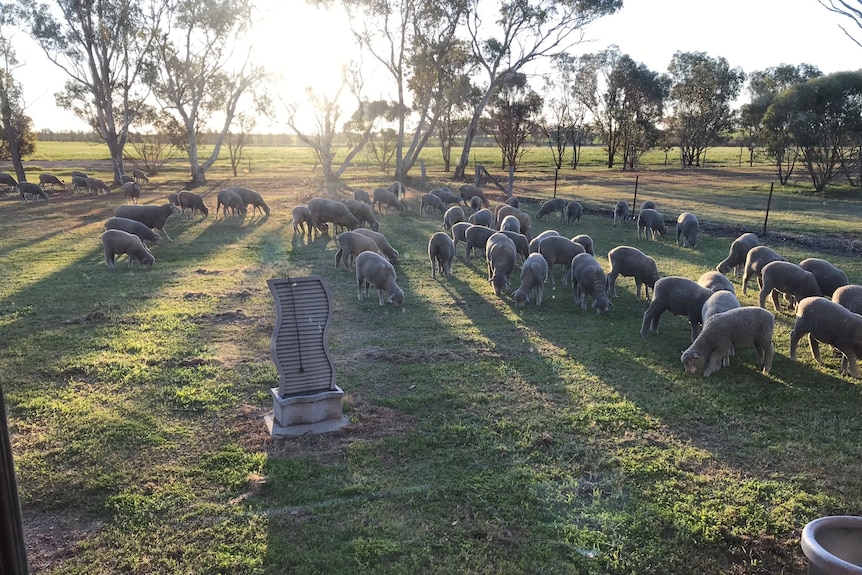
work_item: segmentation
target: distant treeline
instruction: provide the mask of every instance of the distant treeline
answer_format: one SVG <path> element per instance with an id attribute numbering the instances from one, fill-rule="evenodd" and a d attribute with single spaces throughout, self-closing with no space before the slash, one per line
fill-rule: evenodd
<path id="1" fill-rule="evenodd" d="M 92 131 L 76 131 L 72 130 L 62 131 L 56 131 L 48 129 L 44 129 L 37 132 L 38 141 L 75 142 L 96 143 L 103 144 L 104 140 Z M 295 135 L 288 134 L 253 134 L 248 145 L 257 146 L 294 146 L 303 145 Z M 199 135 L 198 142 L 203 145 L 214 145 L 217 136 L 216 132 L 206 132 Z M 130 139 L 134 139 L 133 134 Z"/>

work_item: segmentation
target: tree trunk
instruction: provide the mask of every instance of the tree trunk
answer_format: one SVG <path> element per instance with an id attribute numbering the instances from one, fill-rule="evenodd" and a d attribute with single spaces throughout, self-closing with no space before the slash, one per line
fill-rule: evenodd
<path id="1" fill-rule="evenodd" d="M 470 152 L 473 140 L 477 134 L 480 117 L 496 88 L 496 82 L 493 78 L 483 98 L 476 108 L 472 117 L 465 136 L 465 140 L 460 159 L 458 164 L 455 169 L 454 176 L 455 179 L 460 179 L 464 177 L 465 171 L 469 161 Z"/>
<path id="2" fill-rule="evenodd" d="M 12 116 L 11 104 L 8 100 L 8 95 L 4 87 L 0 86 L 0 116 L 2 116 L 2 127 L 7 140 L 11 160 L 15 169 L 17 180 L 20 181 L 26 180 L 26 177 L 20 152 L 19 139 L 19 135 L 14 123 Z"/>

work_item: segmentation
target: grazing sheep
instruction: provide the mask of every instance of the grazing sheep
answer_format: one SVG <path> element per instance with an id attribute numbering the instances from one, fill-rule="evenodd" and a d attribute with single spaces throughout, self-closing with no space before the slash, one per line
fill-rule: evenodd
<path id="1" fill-rule="evenodd" d="M 173 204 L 179 206 L 179 197 L 178 193 L 168 193 L 170 194 L 165 194 L 165 198 L 168 202 Z"/>
<path id="2" fill-rule="evenodd" d="M 604 271 L 599 263 L 591 254 L 582 253 L 575 256 L 571 263 L 571 275 L 574 301 L 584 309 L 587 307 L 586 302 L 587 296 L 591 296 L 593 300 L 592 307 L 596 309 L 597 315 L 607 311 L 612 305 L 606 292 L 607 279 Z"/>
<path id="3" fill-rule="evenodd" d="M 740 303 L 735 294 L 726 290 L 720 290 L 714 292 L 706 301 L 702 307 L 701 317 L 702 315 L 703 325 L 706 325 L 710 317 L 723 312 L 740 307 Z"/>
<path id="4" fill-rule="evenodd" d="M 570 201 L 566 206 L 565 210 L 566 220 L 567 225 L 571 225 L 576 222 L 579 223 L 580 218 L 583 213 L 583 206 L 577 201 Z"/>
<path id="5" fill-rule="evenodd" d="M 488 238 L 485 248 L 486 256 L 488 267 L 488 280 L 494 288 L 496 297 L 502 297 L 503 290 L 509 288 L 510 284 L 509 276 L 514 268 L 516 259 L 516 248 L 514 243 L 509 237 L 504 234 L 497 232 Z"/>
<path id="6" fill-rule="evenodd" d="M 313 223 L 311 213 L 307 205 L 303 204 L 294 207 L 292 211 L 293 229 L 295 234 L 299 234 L 302 229 L 302 235 L 308 234 L 309 236 L 312 235 L 312 229 Z"/>
<path id="7" fill-rule="evenodd" d="M 431 190 L 429 193 L 433 194 L 443 201 L 444 205 L 448 206 L 451 204 L 461 205 L 463 202 L 462 198 L 451 193 L 451 192 L 448 188 L 442 189 L 443 188 Z"/>
<path id="8" fill-rule="evenodd" d="M 143 170 L 136 168 L 132 170 L 132 174 L 135 179 L 139 181 L 144 181 L 145 183 L 149 183 L 149 179 Z"/>
<path id="9" fill-rule="evenodd" d="M 223 209 L 223 217 L 227 218 L 228 209 L 230 208 L 232 217 L 245 217 L 246 213 L 246 204 L 234 188 L 227 188 L 217 192 L 217 199 L 216 218 L 220 209 Z M 177 196 L 177 203 L 173 205 L 178 205 L 179 201 Z"/>
<path id="10" fill-rule="evenodd" d="M 756 354 L 757 368 L 765 374 L 769 373 L 774 355 L 773 335 L 775 318 L 773 314 L 760 308 L 748 306 L 732 309 L 713 316 L 689 348 L 682 352 L 681 359 L 685 372 L 690 375 L 695 375 L 703 368 L 703 377 L 708 377 L 723 365 L 733 350 L 742 346 L 754 345 Z"/>
<path id="11" fill-rule="evenodd" d="M 130 182 L 135 182 L 136 180 L 131 176 L 124 174 L 121 177 L 121 184 L 124 184 Z"/>
<path id="12" fill-rule="evenodd" d="M 735 289 L 727 277 L 716 271 L 708 271 L 701 275 L 697 282 L 700 285 L 715 292 L 723 290 L 729 291 L 735 294 Z"/>
<path id="13" fill-rule="evenodd" d="M 360 223 L 367 226 L 374 231 L 379 231 L 379 223 L 370 205 L 357 200 L 345 199 L 342 202 Z"/>
<path id="14" fill-rule="evenodd" d="M 160 244 L 162 240 L 161 236 L 152 229 L 148 227 L 144 224 L 136 220 L 122 217 L 111 217 L 105 222 L 104 226 L 106 230 L 115 229 L 124 231 L 138 236 L 142 242 L 156 245 Z"/>
<path id="15" fill-rule="evenodd" d="M 397 263 L 399 258 L 399 253 L 388 241 L 384 234 L 376 231 L 364 228 L 358 228 L 353 232 L 372 239 L 377 245 L 380 252 L 393 264 Z"/>
<path id="16" fill-rule="evenodd" d="M 494 226 L 494 213 L 489 209 L 483 208 L 473 213 L 468 219 L 468 222 L 473 224 L 480 225 L 491 228 Z"/>
<path id="17" fill-rule="evenodd" d="M 614 210 L 614 214 L 613 225 L 616 226 L 617 222 L 624 224 L 625 219 L 627 219 L 629 212 L 629 207 L 628 203 L 624 200 L 619 200 L 615 206 Z"/>
<path id="18" fill-rule="evenodd" d="M 836 289 L 849 283 L 846 273 L 841 270 L 828 261 L 818 258 L 807 258 L 799 263 L 799 267 L 813 274 L 821 291 L 821 295 L 828 297 L 832 297 Z"/>
<path id="19" fill-rule="evenodd" d="M 391 182 L 387 188 L 387 189 L 395 195 L 397 199 L 402 200 L 406 195 L 406 188 L 403 183 L 397 181 Z"/>
<path id="20" fill-rule="evenodd" d="M 548 266 L 546 261 L 541 254 L 535 253 L 529 255 L 525 260 L 521 268 L 520 281 L 520 287 L 512 294 L 517 308 L 523 307 L 529 301 L 534 293 L 536 297 L 536 305 L 540 306 L 542 302 L 544 285 L 548 275 Z"/>
<path id="21" fill-rule="evenodd" d="M 86 179 L 79 176 L 73 176 L 71 181 L 72 189 L 73 193 L 77 195 L 79 190 L 83 189 L 89 193 L 89 190 Z"/>
<path id="22" fill-rule="evenodd" d="M 677 236 L 677 244 L 683 247 L 688 247 L 695 248 L 698 242 L 698 235 L 700 230 L 699 226 L 699 222 L 696 216 L 688 212 L 684 212 L 678 216 L 676 228 Z"/>
<path id="23" fill-rule="evenodd" d="M 748 282 L 752 275 L 756 277 L 759 288 L 762 287 L 762 280 L 761 276 L 762 268 L 774 261 L 787 261 L 772 249 L 765 246 L 755 246 L 749 250 L 746 256 L 744 271 L 742 282 L 743 288 L 742 293 L 746 295 Z"/>
<path id="24" fill-rule="evenodd" d="M 550 277 L 552 286 L 555 286 L 553 271 L 554 264 L 561 264 L 564 268 L 563 285 L 567 283 L 571 268 L 571 263 L 573 258 L 580 253 L 586 253 L 582 245 L 562 236 L 549 236 L 542 240 L 538 247 L 539 252 L 546 260 L 548 264 Z"/>
<path id="25" fill-rule="evenodd" d="M 362 226 L 359 221 L 343 203 L 327 198 L 317 197 L 311 199 L 308 203 L 308 207 L 311 213 L 314 228 L 321 234 L 326 233 L 328 227 L 323 224 L 332 223 L 335 227 L 340 226 L 352 231 Z"/>
<path id="26" fill-rule="evenodd" d="M 183 190 L 178 193 L 178 201 L 181 211 L 181 215 L 190 218 L 193 216 L 196 211 L 201 211 L 200 212 L 204 218 L 208 217 L 209 210 L 205 204 L 201 195 L 189 191 Z M 188 209 L 188 215 L 185 214 Z"/>
<path id="27" fill-rule="evenodd" d="M 482 200 L 483 207 L 489 207 L 489 203 L 482 189 L 476 186 L 468 184 L 465 184 L 459 187 L 460 195 L 466 206 L 469 203 L 472 197 L 478 197 Z"/>
<path id="28" fill-rule="evenodd" d="M 103 190 L 106 194 L 110 193 L 110 189 L 107 183 L 100 179 L 91 177 L 86 178 L 88 190 L 90 194 L 96 193 L 96 195 L 101 195 Z"/>
<path id="29" fill-rule="evenodd" d="M 559 212 L 561 221 L 565 218 L 567 202 L 564 198 L 555 198 L 554 199 L 548 200 L 544 202 L 535 216 L 537 220 L 542 220 L 543 218 L 550 217 L 551 213 Z"/>
<path id="30" fill-rule="evenodd" d="M 465 264 L 469 264 L 471 254 L 474 248 L 478 248 L 484 251 L 488 239 L 495 233 L 494 229 L 476 225 L 470 225 L 465 232 L 465 240 L 466 244 L 465 253 Z"/>
<path id="31" fill-rule="evenodd" d="M 647 209 L 652 209 L 654 210 L 658 208 L 656 208 L 656 204 L 652 201 L 647 201 L 643 202 L 640 209 L 642 210 Z"/>
<path id="32" fill-rule="evenodd" d="M 140 185 L 136 182 L 125 182 L 122 186 L 124 197 L 127 201 L 131 199 L 133 204 L 137 204 L 138 200 L 140 196 L 141 189 Z"/>
<path id="33" fill-rule="evenodd" d="M 851 284 L 838 287 L 832 295 L 832 301 L 840 305 L 857 314 L 862 314 L 862 286 Z"/>
<path id="34" fill-rule="evenodd" d="M 369 288 L 372 284 L 378 290 L 379 305 L 384 307 L 384 291 L 387 295 L 386 301 L 398 307 L 402 305 L 404 298 L 404 293 L 396 282 L 397 277 L 394 267 L 382 256 L 374 252 L 368 251 L 358 254 L 355 263 L 358 297 L 359 302 L 363 300 L 363 291 L 366 300 L 368 296 Z"/>
<path id="35" fill-rule="evenodd" d="M 699 285 L 691 279 L 675 276 L 661 278 L 655 282 L 652 302 L 644 314 L 640 333 L 644 338 L 649 330 L 654 334 L 658 334 L 658 324 L 661 316 L 666 310 L 677 316 L 686 316 L 689 320 L 691 327 L 691 341 L 695 341 L 698 331 L 698 327 L 702 322 L 702 309 L 705 302 L 714 292 Z"/>
<path id="36" fill-rule="evenodd" d="M 593 256 L 595 256 L 593 240 L 589 235 L 584 234 L 580 234 L 570 238 L 575 242 L 581 244 L 584 248 L 585 252 Z"/>
<path id="37" fill-rule="evenodd" d="M 653 209 L 641 209 L 638 216 L 637 225 L 637 237 L 640 239 L 642 228 L 644 233 L 644 239 L 650 239 L 655 240 L 657 234 L 663 238 L 667 233 L 663 215 Z"/>
<path id="38" fill-rule="evenodd" d="M 520 222 L 516 216 L 512 215 L 508 215 L 500 222 L 499 229 L 501 231 L 505 230 L 514 231 L 520 233 Z"/>
<path id="39" fill-rule="evenodd" d="M 65 183 L 56 176 L 52 174 L 48 173 L 43 173 L 39 175 L 39 185 L 44 189 L 46 185 L 51 185 L 52 189 L 55 189 L 55 186 L 59 186 L 65 191 Z"/>
<path id="40" fill-rule="evenodd" d="M 18 183 L 12 175 L 5 173 L 0 173 L 0 184 L 7 186 L 7 189 L 16 189 Z"/>
<path id="41" fill-rule="evenodd" d="M 122 217 L 132 219 L 141 222 L 150 228 L 161 231 L 170 243 L 172 240 L 164 227 L 167 221 L 172 215 L 180 213 L 179 208 L 173 204 L 167 203 L 162 205 L 121 205 L 115 209 L 113 215 L 117 217 Z"/>
<path id="42" fill-rule="evenodd" d="M 427 210 L 438 210 L 441 216 L 445 214 L 446 210 L 446 204 L 437 196 L 430 193 L 426 193 L 421 196 L 420 205 L 420 215 L 424 215 Z"/>
<path id="43" fill-rule="evenodd" d="M 252 216 L 259 210 L 268 217 L 270 214 L 270 209 L 259 192 L 244 187 L 229 187 L 238 194 L 244 203 L 245 206 L 252 205 Z"/>
<path id="44" fill-rule="evenodd" d="M 443 232 L 435 232 L 430 238 L 428 246 L 428 254 L 431 264 L 432 279 L 436 279 L 438 268 L 446 278 L 451 277 L 451 269 L 453 260 L 455 256 L 455 246 L 453 241 L 448 235 Z"/>
<path id="45" fill-rule="evenodd" d="M 524 235 L 518 232 L 507 230 L 500 230 L 500 232 L 512 239 L 515 245 L 517 254 L 522 262 L 529 256 L 529 243 Z"/>
<path id="46" fill-rule="evenodd" d="M 527 213 L 506 204 L 502 204 L 495 208 L 495 221 L 497 229 L 500 229 L 500 225 L 507 215 L 514 215 L 520 221 L 520 233 L 524 234 L 528 239 L 532 239 L 531 229 L 532 223 L 532 219 Z"/>
<path id="47" fill-rule="evenodd" d="M 814 274 L 791 262 L 783 261 L 775 261 L 764 266 L 761 273 L 762 287 L 759 296 L 759 306 L 765 309 L 765 299 L 770 293 L 775 310 L 780 312 L 781 308 L 777 291 L 786 294 L 790 309 L 794 308 L 796 303 L 807 297 L 814 296 L 821 296 L 822 294 Z"/>
<path id="48" fill-rule="evenodd" d="M 511 196 L 506 199 L 504 203 L 513 207 L 518 208 L 520 207 L 520 199 L 514 196 Z"/>
<path id="49" fill-rule="evenodd" d="M 481 197 L 475 196 L 470 199 L 470 203 L 471 213 L 475 213 L 480 210 L 484 208 Z"/>
<path id="50" fill-rule="evenodd" d="M 542 240 L 550 236 L 559 236 L 560 234 L 555 230 L 547 230 L 542 232 L 537 236 L 530 241 L 529 248 L 530 253 L 539 253 L 539 246 Z"/>
<path id="51" fill-rule="evenodd" d="M 103 245 L 105 261 L 108 267 L 115 270 L 116 268 L 115 256 L 125 254 L 129 257 L 129 267 L 132 267 L 133 262 L 137 262 L 142 269 L 150 269 L 154 263 L 155 259 L 151 252 L 145 247 L 141 240 L 137 235 L 118 229 L 109 229 L 102 233 L 101 240 Z"/>
<path id="52" fill-rule="evenodd" d="M 353 260 L 362 252 L 369 251 L 379 253 L 379 248 L 374 240 L 365 236 L 352 231 L 346 231 L 336 236 L 336 242 L 338 246 L 335 255 L 335 269 L 338 269 L 339 265 L 343 264 L 345 268 L 349 270 L 353 269 L 352 264 Z"/>
<path id="53" fill-rule="evenodd" d="M 45 200 L 48 200 L 48 194 L 37 184 L 20 180 L 17 185 L 22 201 L 26 203 L 28 201 L 26 197 L 28 194 L 34 198 L 40 197 Z"/>
<path id="54" fill-rule="evenodd" d="M 372 210 L 376 204 L 379 213 L 383 214 L 383 207 L 385 204 L 387 215 L 390 206 L 398 208 L 399 213 L 403 212 L 404 206 L 395 193 L 386 188 L 377 188 L 373 191 Z"/>
<path id="55" fill-rule="evenodd" d="M 608 284 L 608 291 L 613 297 L 617 297 L 616 286 L 616 280 L 619 275 L 626 277 L 634 277 L 637 290 L 636 294 L 637 300 L 640 300 L 641 285 L 644 284 L 645 299 L 650 301 L 650 289 L 654 287 L 660 277 L 655 260 L 634 247 L 626 246 L 618 246 L 608 252 L 608 258 L 611 268 L 607 276 Z"/>
<path id="56" fill-rule="evenodd" d="M 363 202 L 370 206 L 372 205 L 372 201 L 370 196 L 366 190 L 362 189 L 355 189 L 354 192 L 354 200 Z"/>
<path id="57" fill-rule="evenodd" d="M 465 221 L 465 215 L 463 209 L 459 206 L 451 206 L 445 213 L 443 219 L 444 230 L 448 232 L 455 223 Z"/>
<path id="58" fill-rule="evenodd" d="M 90 176 L 84 172 L 80 171 L 72 171 L 70 174 L 71 177 L 79 177 L 85 179 Z"/>
<path id="59" fill-rule="evenodd" d="M 790 360 L 795 361 L 798 342 L 806 333 L 809 337 L 809 345 L 814 359 L 822 365 L 819 343 L 832 345 L 844 354 L 841 367 L 841 374 L 849 373 L 854 378 L 860 377 L 856 360 L 862 352 L 862 316 L 856 314 L 842 306 L 823 297 L 809 297 L 800 301 L 796 309 L 796 319 L 790 335 Z"/>
<path id="60" fill-rule="evenodd" d="M 721 273 L 727 274 L 732 268 L 735 276 L 739 276 L 739 271 L 745 264 L 747 255 L 750 250 L 760 244 L 759 237 L 752 233 L 744 233 L 732 242 L 728 257 L 716 265 L 716 270 Z"/>
<path id="61" fill-rule="evenodd" d="M 456 249 L 457 251 L 457 245 L 461 242 L 466 242 L 466 231 L 472 224 L 468 222 L 457 222 L 451 227 L 450 232 Z"/>

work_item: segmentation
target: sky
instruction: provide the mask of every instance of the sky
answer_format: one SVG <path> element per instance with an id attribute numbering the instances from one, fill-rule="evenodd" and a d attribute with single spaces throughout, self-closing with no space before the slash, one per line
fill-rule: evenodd
<path id="1" fill-rule="evenodd" d="M 816 0 L 724 0 L 717 2 L 682 0 L 625 0 L 622 10 L 587 27 L 585 41 L 572 52 L 596 52 L 615 44 L 621 51 L 656 72 L 665 72 L 675 52 L 703 52 L 712 57 L 724 57 L 731 66 L 750 72 L 784 64 L 814 64 L 825 74 L 862 68 L 862 49 L 843 33 L 838 24 L 853 26 L 852 22 L 827 10 Z M 324 93 L 333 88 L 345 63 L 359 54 L 351 45 L 349 27 L 342 11 L 328 12 L 308 6 L 303 0 L 258 0 L 259 22 L 252 35 L 255 46 L 255 59 L 275 75 L 275 114 L 284 116 L 280 101 L 303 101 L 305 87 L 311 86 Z M 35 129 L 88 130 L 87 126 L 72 114 L 56 106 L 54 94 L 62 89 L 66 79 L 64 72 L 55 66 L 22 30 L 15 33 L 12 41 L 23 64 L 14 74 L 23 83 L 27 114 L 33 118 Z M 290 132 L 284 121 L 258 123 L 258 130 L 270 132 Z M 387 97 L 385 89 L 370 87 L 368 97 Z"/>

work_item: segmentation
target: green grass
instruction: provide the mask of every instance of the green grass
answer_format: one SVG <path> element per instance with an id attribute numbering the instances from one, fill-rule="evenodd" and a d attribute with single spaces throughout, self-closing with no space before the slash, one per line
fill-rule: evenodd
<path id="1" fill-rule="evenodd" d="M 510 297 L 495 298 L 482 259 L 455 262 L 453 279 L 432 280 L 425 252 L 429 235 L 441 228 L 439 219 L 411 214 L 382 216 L 381 229 L 401 254 L 397 279 L 408 297 L 402 309 L 357 299 L 353 274 L 333 268 L 334 242 L 326 236 L 310 241 L 293 236 L 289 209 L 318 192 L 307 158 L 279 162 L 279 149 L 270 149 L 264 167 L 237 180 L 261 191 L 274 210 L 269 219 L 169 221 L 172 242 L 156 247 L 153 270 L 105 269 L 99 239 L 103 221 L 122 200 L 116 194 L 93 198 L 56 195 L 47 204 L 3 201 L 0 234 L 0 378 L 8 403 L 18 479 L 34 571 L 51 574 L 194 573 L 757 573 L 804 572 L 799 536 L 805 523 L 821 515 L 862 513 L 860 384 L 838 374 L 839 358 L 826 352 L 821 366 L 802 348 L 795 364 L 787 357 L 792 314 L 777 313 L 773 371 L 767 376 L 756 372 L 753 349 L 738 350 L 732 365 L 707 378 L 684 376 L 678 356 L 690 343 L 688 321 L 664 314 L 658 336 L 639 337 L 645 302 L 635 300 L 633 280 L 620 277 L 613 309 L 603 316 L 575 307 L 569 287 L 546 288 L 543 307 L 514 308 Z M 615 245 L 636 245 L 657 259 L 661 273 L 696 278 L 725 257 L 731 240 L 717 224 L 759 230 L 770 176 L 761 169 L 664 170 L 655 167 L 639 172 L 639 201 L 652 198 L 669 219 L 684 208 L 699 214 L 708 228 L 696 250 L 679 248 L 671 238 L 648 244 L 636 238 L 634 225 L 612 227 L 604 209 L 633 193 L 633 175 L 597 168 L 568 174 L 557 195 L 580 198 L 592 211 L 570 228 L 553 219 L 534 226 L 591 235 L 600 260 Z M 332 287 L 334 316 L 330 344 L 351 425 L 337 433 L 270 441 L 263 422 L 278 375 L 268 354 L 275 313 L 265 279 L 319 273 Z M 845 231 L 858 215 L 849 191 L 821 197 L 783 189 L 773 198 L 772 236 L 828 232 L 845 241 L 858 239 Z M 814 252 L 793 243 L 771 245 L 791 261 L 822 254 L 859 283 L 862 265 L 856 256 Z M 517 175 L 518 195 L 544 198 L 553 194 L 548 172 L 534 170 Z M 179 176 L 158 176 L 142 198 L 148 204 L 175 189 Z M 351 185 L 379 186 L 387 177 L 358 168 L 347 177 Z M 228 176 L 217 170 L 201 191 L 210 205 Z M 63 540 L 51 539 L 48 525 L 65 533 Z M 446 177 L 431 169 L 429 185 Z M 756 306 L 756 291 L 740 299 Z"/>

